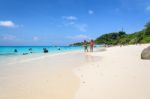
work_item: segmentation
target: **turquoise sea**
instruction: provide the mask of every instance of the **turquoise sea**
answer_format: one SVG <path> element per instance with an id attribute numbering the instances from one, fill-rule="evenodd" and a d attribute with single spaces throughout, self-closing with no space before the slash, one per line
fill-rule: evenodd
<path id="1" fill-rule="evenodd" d="M 43 52 L 43 48 L 44 48 L 48 49 L 48 53 L 52 54 L 65 52 L 74 51 L 80 50 L 81 52 L 83 49 L 83 47 L 81 46 L 0 46 L 0 65 L 2 61 L 3 62 L 7 62 L 6 61 L 15 59 L 17 60 L 21 58 L 22 56 L 26 56 L 27 58 L 27 56 L 36 55 L 40 55 L 45 52 Z M 15 48 L 17 51 L 18 52 L 15 52 Z M 22 55 L 25 53 L 27 55 Z"/>
<path id="2" fill-rule="evenodd" d="M 32 52 L 33 54 L 38 53 L 43 53 L 43 48 L 44 48 L 48 49 L 49 53 L 55 53 L 64 52 L 71 51 L 80 50 L 83 48 L 80 46 L 0 46 L 0 56 L 8 56 L 19 55 L 23 55 L 23 53 L 28 53 Z M 15 48 L 17 51 L 18 52 L 15 52 Z"/>
<path id="3" fill-rule="evenodd" d="M 74 51 L 84 51 L 83 47 L 81 46 L 0 46 L 0 65 L 2 61 L 3 62 L 7 62 L 6 61 L 15 59 L 17 60 L 21 58 L 23 56 L 39 55 L 43 54 L 41 55 L 43 55 L 44 51 L 43 53 L 43 48 L 44 48 L 48 49 L 48 53 L 52 54 L 59 53 Z M 96 45 L 96 48 L 100 46 L 101 45 Z M 15 48 L 17 51 L 18 52 L 15 52 Z M 23 55 L 24 54 L 26 55 Z"/>

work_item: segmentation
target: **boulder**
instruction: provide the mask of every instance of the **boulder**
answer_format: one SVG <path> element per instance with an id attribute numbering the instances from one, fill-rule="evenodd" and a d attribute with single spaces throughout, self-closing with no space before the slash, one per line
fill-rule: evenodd
<path id="1" fill-rule="evenodd" d="M 142 51 L 141 55 L 141 59 L 150 59 L 150 46 L 146 48 Z"/>
<path id="2" fill-rule="evenodd" d="M 48 49 L 44 48 L 43 49 L 44 53 L 48 53 Z"/>

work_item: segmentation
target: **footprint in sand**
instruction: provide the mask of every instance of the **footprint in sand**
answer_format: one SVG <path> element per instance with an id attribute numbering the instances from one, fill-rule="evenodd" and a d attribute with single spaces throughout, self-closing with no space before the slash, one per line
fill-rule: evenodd
<path id="1" fill-rule="evenodd" d="M 85 81 L 81 82 L 84 84 L 85 84 Z"/>
<path id="2" fill-rule="evenodd" d="M 117 74 L 113 76 L 116 78 L 119 76 Z"/>
<path id="3" fill-rule="evenodd" d="M 96 66 L 99 68 L 99 65 Z"/>
<path id="4" fill-rule="evenodd" d="M 135 79 L 138 77 L 134 76 L 131 78 Z"/>

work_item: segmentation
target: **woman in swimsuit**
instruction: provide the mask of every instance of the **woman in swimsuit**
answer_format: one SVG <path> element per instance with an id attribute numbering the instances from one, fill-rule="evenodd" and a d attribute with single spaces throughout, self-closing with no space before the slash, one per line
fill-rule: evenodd
<path id="1" fill-rule="evenodd" d="M 90 42 L 90 52 L 93 52 L 94 42 L 92 39 Z"/>
<path id="2" fill-rule="evenodd" d="M 84 49 L 85 50 L 83 51 L 88 52 L 88 43 L 85 39 L 83 43 Z"/>

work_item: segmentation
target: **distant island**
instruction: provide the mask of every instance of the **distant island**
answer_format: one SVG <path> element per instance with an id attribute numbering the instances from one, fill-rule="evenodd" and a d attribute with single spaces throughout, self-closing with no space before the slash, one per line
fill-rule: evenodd
<path id="1" fill-rule="evenodd" d="M 150 43 L 150 22 L 148 22 L 145 26 L 145 28 L 140 31 L 132 33 L 133 34 L 127 34 L 127 33 L 123 31 L 115 32 L 104 34 L 94 40 L 96 44 L 100 44 L 111 45 L 119 45 L 134 44 L 139 44 Z M 70 46 L 80 46 L 84 43 L 82 42 L 77 42 L 79 43 L 70 44 Z"/>

